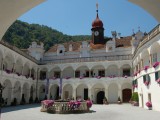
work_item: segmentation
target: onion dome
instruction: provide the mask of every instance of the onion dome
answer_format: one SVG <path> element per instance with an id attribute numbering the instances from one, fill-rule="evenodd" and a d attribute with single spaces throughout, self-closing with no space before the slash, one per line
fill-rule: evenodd
<path id="1" fill-rule="evenodd" d="M 98 12 L 98 4 L 96 4 L 97 8 L 96 13 L 97 11 L 97 15 L 96 18 L 92 23 L 92 28 L 101 27 L 103 27 L 103 22 L 99 19 Z"/>
<path id="2" fill-rule="evenodd" d="M 97 13 L 97 17 L 96 18 L 92 23 L 92 28 L 101 27 L 103 27 L 103 22 L 99 19 L 98 12 Z"/>

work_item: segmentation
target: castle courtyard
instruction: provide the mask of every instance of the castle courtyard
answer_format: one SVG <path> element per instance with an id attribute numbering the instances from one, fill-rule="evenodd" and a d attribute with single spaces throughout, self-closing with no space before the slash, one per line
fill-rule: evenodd
<path id="1" fill-rule="evenodd" d="M 40 112 L 40 105 L 38 104 L 34 104 L 36 105 L 28 105 L 12 107 L 7 107 L 2 109 L 2 111 L 1 120 L 140 120 L 159 120 L 160 116 L 159 112 L 151 110 L 147 110 L 142 108 L 136 107 L 134 107 L 129 104 L 124 104 L 120 105 L 116 104 L 102 105 L 93 105 L 91 109 L 92 112 L 88 113 L 76 114 L 49 114 L 45 112 Z"/>

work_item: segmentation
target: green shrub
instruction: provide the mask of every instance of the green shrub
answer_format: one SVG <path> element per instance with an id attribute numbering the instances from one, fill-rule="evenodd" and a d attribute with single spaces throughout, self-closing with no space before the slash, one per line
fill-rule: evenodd
<path id="1" fill-rule="evenodd" d="M 138 102 L 139 100 L 138 94 L 139 93 L 136 92 L 132 93 L 131 101 L 135 101 Z"/>

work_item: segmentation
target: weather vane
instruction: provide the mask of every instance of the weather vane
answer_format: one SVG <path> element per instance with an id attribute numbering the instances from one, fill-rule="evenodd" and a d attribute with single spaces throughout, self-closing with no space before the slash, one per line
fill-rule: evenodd
<path id="1" fill-rule="evenodd" d="M 96 7 L 98 11 L 98 3 L 96 3 Z"/>

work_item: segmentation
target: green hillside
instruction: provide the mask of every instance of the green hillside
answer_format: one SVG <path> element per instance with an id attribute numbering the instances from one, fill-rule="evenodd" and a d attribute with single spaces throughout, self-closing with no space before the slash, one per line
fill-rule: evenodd
<path id="1" fill-rule="evenodd" d="M 23 49 L 28 48 L 31 43 L 32 42 L 34 41 L 39 42 L 43 42 L 44 44 L 45 50 L 47 50 L 52 46 L 55 44 L 60 43 L 62 43 L 70 41 L 79 41 L 90 40 L 91 38 L 91 36 L 89 35 L 82 35 L 72 36 L 64 34 L 63 33 L 51 28 L 47 26 L 36 24 L 31 24 L 17 20 L 17 21 L 13 23 L 13 24 L 8 30 L 5 35 L 4 34 L 3 40 L 19 48 Z"/>

